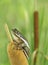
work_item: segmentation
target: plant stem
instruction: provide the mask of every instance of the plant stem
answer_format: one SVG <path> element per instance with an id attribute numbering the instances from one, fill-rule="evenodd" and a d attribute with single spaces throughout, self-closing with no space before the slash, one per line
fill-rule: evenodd
<path id="1" fill-rule="evenodd" d="M 35 11 L 34 14 L 34 50 L 38 49 L 39 38 L 38 34 L 39 36 L 38 31 L 38 11 Z M 36 54 L 34 61 L 34 65 L 36 65 L 37 53 Z"/>

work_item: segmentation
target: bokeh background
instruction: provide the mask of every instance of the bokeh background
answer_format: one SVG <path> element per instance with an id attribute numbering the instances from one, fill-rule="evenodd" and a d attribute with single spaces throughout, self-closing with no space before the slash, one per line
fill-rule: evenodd
<path id="1" fill-rule="evenodd" d="M 20 31 L 22 32 L 22 33 L 27 39 L 29 43 L 31 50 L 31 54 L 34 50 L 34 16 L 33 18 L 34 8 L 35 8 L 34 5 L 34 0 L 0 0 L 0 65 L 10 65 L 10 64 L 7 53 L 7 45 L 10 43 L 6 34 L 4 27 L 5 23 L 7 23 L 9 27 L 10 31 L 11 31 L 12 28 L 16 28 Z M 42 50 L 44 54 L 48 55 L 48 0 L 38 0 L 38 5 L 39 19 L 39 49 L 41 52 Z M 36 65 L 48 65 L 48 60 L 47 60 L 40 54 L 38 54 L 38 56 L 37 60 Z"/>

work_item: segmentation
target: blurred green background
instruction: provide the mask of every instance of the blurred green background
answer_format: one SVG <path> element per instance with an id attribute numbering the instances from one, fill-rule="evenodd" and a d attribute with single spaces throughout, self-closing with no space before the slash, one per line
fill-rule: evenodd
<path id="1" fill-rule="evenodd" d="M 34 20 L 33 16 L 34 10 L 34 0 L 0 0 L 0 65 L 10 65 L 10 64 L 7 53 L 7 46 L 9 43 L 9 41 L 4 28 L 4 24 L 7 23 L 9 27 L 9 28 L 11 32 L 11 29 L 16 27 L 18 30 L 22 32 L 22 33 L 27 39 L 29 43 L 31 50 L 32 53 L 34 50 Z M 39 18 L 39 50 L 43 51 L 43 53 L 48 55 L 48 0 L 38 0 L 38 4 Z M 43 56 L 42 57 L 39 53 L 38 56 L 37 60 L 36 65 L 48 65 L 48 60 L 46 60 Z"/>

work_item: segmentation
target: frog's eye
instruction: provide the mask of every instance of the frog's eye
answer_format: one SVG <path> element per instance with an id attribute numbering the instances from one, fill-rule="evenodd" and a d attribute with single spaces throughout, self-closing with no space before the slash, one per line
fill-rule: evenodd
<path id="1" fill-rule="evenodd" d="M 12 29 L 12 33 L 14 34 L 17 33 L 16 29 Z"/>
<path id="2" fill-rule="evenodd" d="M 14 31 L 15 33 L 20 34 L 18 30 L 15 28 Z"/>

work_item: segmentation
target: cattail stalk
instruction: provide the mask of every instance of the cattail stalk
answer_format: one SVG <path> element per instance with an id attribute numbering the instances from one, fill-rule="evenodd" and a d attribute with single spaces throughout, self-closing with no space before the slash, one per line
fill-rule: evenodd
<path id="1" fill-rule="evenodd" d="M 37 0 L 35 0 L 35 5 L 34 18 L 34 50 L 38 49 L 39 39 L 39 34 L 38 27 L 39 29 L 38 24 L 39 20 L 37 19 L 39 19 L 38 14 L 39 14 L 37 8 Z M 34 59 L 34 65 L 36 65 L 37 56 L 37 52 L 36 55 Z"/>
<path id="2" fill-rule="evenodd" d="M 11 35 L 9 31 L 8 25 L 6 23 L 5 26 L 5 30 L 9 40 L 11 43 L 13 41 Z"/>

